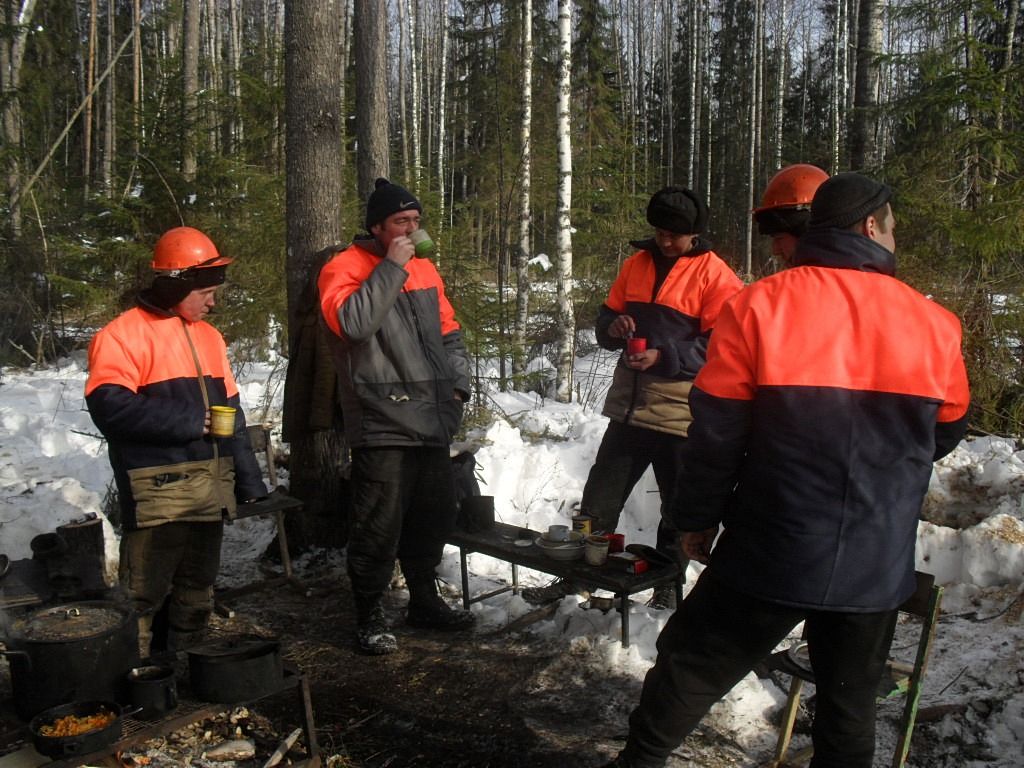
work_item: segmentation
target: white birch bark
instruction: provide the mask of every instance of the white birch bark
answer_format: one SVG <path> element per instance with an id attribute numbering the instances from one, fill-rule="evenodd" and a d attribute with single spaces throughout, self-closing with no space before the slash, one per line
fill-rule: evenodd
<path id="1" fill-rule="evenodd" d="M 439 221 L 439 229 L 444 226 L 446 211 L 446 190 L 445 167 L 447 133 L 446 116 L 447 80 L 449 49 L 448 0 L 441 0 L 440 28 L 441 32 L 441 50 L 440 75 L 438 87 L 437 150 L 437 168 Z"/>
<path id="2" fill-rule="evenodd" d="M 200 0 L 184 0 L 182 33 L 183 43 L 183 102 L 182 177 L 189 182 L 195 179 L 197 168 L 197 152 L 195 131 L 199 84 L 198 79 L 198 72 L 200 37 Z"/>
<path id="3" fill-rule="evenodd" d="M 572 158 L 570 101 L 571 93 L 571 30 L 572 0 L 558 0 L 558 30 L 559 46 L 557 124 L 558 167 L 557 220 L 557 251 L 558 269 L 556 279 L 558 337 L 556 355 L 556 399 L 560 402 L 572 402 L 575 326 L 572 299 L 572 242 L 570 213 L 572 196 Z"/>
<path id="4" fill-rule="evenodd" d="M 419 65 L 420 58 L 417 47 L 417 15 L 410 0 L 405 0 L 409 40 L 409 52 L 411 104 L 412 156 L 413 186 L 418 194 L 422 167 L 422 158 L 420 138 L 420 98 Z"/>
<path id="5" fill-rule="evenodd" d="M 3 0 L 3 21 L 13 27 L 9 35 L 0 36 L 0 121 L 2 125 L 4 145 L 9 150 L 5 168 L 6 182 L 10 203 L 9 218 L 11 235 L 16 238 L 21 234 L 21 209 L 20 202 L 21 168 L 19 158 L 21 147 L 21 110 L 18 93 L 27 35 L 37 0 Z"/>
<path id="6" fill-rule="evenodd" d="M 113 179 L 114 159 L 116 151 L 116 71 L 112 67 L 114 59 L 114 49 L 115 45 L 114 34 L 115 23 L 114 0 L 107 1 L 106 66 L 110 71 L 104 94 L 104 119 L 102 174 L 104 195 L 111 196 L 113 189 Z"/>
<path id="7" fill-rule="evenodd" d="M 529 315 L 529 296 L 530 288 L 528 266 L 531 252 L 530 241 L 531 219 L 531 139 L 532 117 L 532 62 L 533 54 L 532 31 L 532 0 L 524 0 L 523 6 L 522 71 L 523 84 L 522 91 L 522 115 L 520 135 L 520 188 L 519 211 L 519 246 L 516 267 L 517 288 L 513 334 L 513 355 L 512 372 L 514 390 L 524 389 L 527 364 L 526 355 L 526 332 Z"/>
<path id="8" fill-rule="evenodd" d="M 92 93 L 95 82 L 98 24 L 98 0 L 90 0 L 90 4 L 88 28 L 88 48 L 86 70 L 86 99 L 83 123 L 83 162 L 84 194 L 86 199 L 89 197 L 92 177 L 93 109 L 93 103 Z"/>

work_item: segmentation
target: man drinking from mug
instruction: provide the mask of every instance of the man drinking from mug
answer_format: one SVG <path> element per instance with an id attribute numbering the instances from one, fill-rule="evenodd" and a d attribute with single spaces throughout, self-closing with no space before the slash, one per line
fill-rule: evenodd
<path id="1" fill-rule="evenodd" d="M 376 656 L 397 650 L 397 641 L 388 624 L 381 602 L 397 556 L 410 591 L 407 624 L 426 629 L 464 629 L 473 625 L 472 613 L 450 608 L 438 594 L 434 575 L 456 515 L 455 485 L 448 448 L 461 423 L 464 402 L 469 396 L 469 360 L 440 275 L 428 259 L 415 257 L 416 246 L 410 236 L 419 230 L 422 205 L 409 191 L 380 177 L 367 203 L 365 224 L 369 233 L 330 259 L 318 277 L 320 303 L 339 377 L 339 391 L 347 439 L 352 449 L 352 505 L 347 564 L 356 610 L 358 645 L 363 652 Z"/>

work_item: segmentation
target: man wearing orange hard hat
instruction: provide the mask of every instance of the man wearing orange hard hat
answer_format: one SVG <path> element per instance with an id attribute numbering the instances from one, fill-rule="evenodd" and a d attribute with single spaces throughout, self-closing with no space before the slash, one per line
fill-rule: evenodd
<path id="1" fill-rule="evenodd" d="M 752 212 L 761 234 L 772 238 L 772 255 L 780 259 L 783 267 L 788 266 L 795 251 L 797 241 L 806 229 L 810 216 L 811 202 L 819 186 L 829 178 L 828 174 L 816 166 L 808 164 L 793 164 L 780 169 L 769 182 L 763 194 L 760 206 Z"/>
<path id="2" fill-rule="evenodd" d="M 150 287 L 140 292 L 134 307 L 118 316 L 96 334 L 89 345 L 89 375 L 84 392 L 91 417 L 106 439 L 122 516 L 120 579 L 139 614 L 140 655 L 187 647 L 205 626 L 212 607 L 212 588 L 218 571 L 224 518 L 234 515 L 237 504 L 250 502 L 268 494 L 248 438 L 238 392 L 221 334 L 205 320 L 232 259 L 220 255 L 212 241 L 196 228 L 178 227 L 167 231 L 155 245 L 152 265 L 155 275 Z M 166 622 L 167 636 L 154 636 L 154 617 L 159 613 Z M 211 425 L 211 409 L 220 411 L 218 423 Z"/>

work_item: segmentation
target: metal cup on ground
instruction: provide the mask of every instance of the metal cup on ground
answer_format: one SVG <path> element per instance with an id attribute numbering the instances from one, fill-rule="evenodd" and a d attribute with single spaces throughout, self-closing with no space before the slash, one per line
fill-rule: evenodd
<path id="1" fill-rule="evenodd" d="M 235 407 L 225 406 L 210 406 L 210 434 L 216 437 L 229 437 L 233 436 L 235 431 L 236 411 Z"/>
<path id="2" fill-rule="evenodd" d="M 127 675 L 130 700 L 133 706 L 141 708 L 138 715 L 141 719 L 150 720 L 159 718 L 175 709 L 178 704 L 177 688 L 174 669 L 170 667 L 152 665 L 132 668 Z"/>

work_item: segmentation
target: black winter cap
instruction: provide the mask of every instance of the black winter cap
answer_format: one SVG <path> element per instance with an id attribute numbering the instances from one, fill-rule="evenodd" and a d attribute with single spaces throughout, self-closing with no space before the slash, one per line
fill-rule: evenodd
<path id="1" fill-rule="evenodd" d="M 816 192 L 811 204 L 811 217 L 808 225 L 809 229 L 846 228 L 860 221 L 892 199 L 893 190 L 888 186 L 853 171 L 835 175 L 823 182 Z"/>
<path id="2" fill-rule="evenodd" d="M 646 216 L 647 220 L 653 227 L 670 231 L 679 234 L 698 234 L 703 232 L 707 224 L 708 212 L 706 203 L 694 192 L 683 187 L 671 186 L 660 190 L 653 195 L 647 207 Z"/>
<path id="3" fill-rule="evenodd" d="M 416 197 L 404 187 L 390 183 L 386 178 L 378 177 L 375 183 L 375 189 L 367 200 L 365 226 L 368 232 L 374 224 L 379 223 L 391 215 L 400 211 L 415 210 L 422 213 L 422 206 Z"/>

